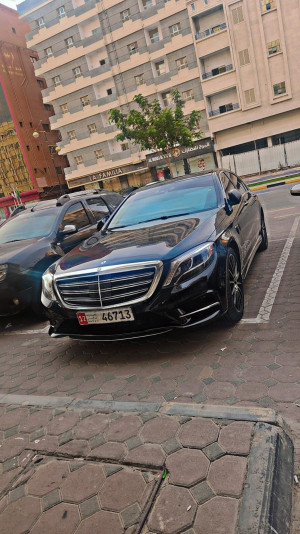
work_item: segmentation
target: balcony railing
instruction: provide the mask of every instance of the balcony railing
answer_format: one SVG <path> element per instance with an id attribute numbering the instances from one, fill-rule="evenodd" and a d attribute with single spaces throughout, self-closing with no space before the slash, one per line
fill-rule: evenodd
<path id="1" fill-rule="evenodd" d="M 236 103 L 232 104 L 228 104 L 220 106 L 218 109 L 213 110 L 209 111 L 209 117 L 212 117 L 217 116 L 221 114 L 229 112 L 240 108 L 240 107 L 239 103 Z"/>
<path id="2" fill-rule="evenodd" d="M 233 70 L 233 65 L 231 64 L 227 64 L 229 65 L 219 67 L 211 70 L 212 71 L 202 73 L 202 79 L 204 79 L 204 80 L 218 75 Z"/>
<path id="3" fill-rule="evenodd" d="M 227 28 L 227 26 L 225 22 L 220 24 L 219 24 L 208 29 L 200 32 L 197 32 L 195 36 L 197 40 L 202 39 L 206 37 L 217 33 Z"/>

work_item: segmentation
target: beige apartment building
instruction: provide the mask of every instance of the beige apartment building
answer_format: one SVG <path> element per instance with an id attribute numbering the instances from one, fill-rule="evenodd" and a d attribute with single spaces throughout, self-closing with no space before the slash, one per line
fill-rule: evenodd
<path id="1" fill-rule="evenodd" d="M 300 24 L 300 0 L 28 0 L 18 5 L 20 17 L 30 23 L 31 31 L 27 37 L 27 45 L 38 52 L 40 59 L 35 65 L 36 75 L 46 78 L 48 88 L 43 91 L 44 104 L 53 104 L 55 115 L 50 119 L 52 129 L 59 129 L 62 137 L 60 153 L 68 156 L 70 167 L 64 170 L 69 188 L 103 186 L 118 189 L 152 180 L 166 171 L 166 163 L 159 154 L 145 154 L 129 143 L 116 141 L 116 128 L 108 122 L 109 109 L 119 107 L 125 113 L 133 107 L 133 96 L 139 92 L 150 98 L 158 98 L 162 105 L 169 105 L 171 89 L 178 88 L 185 102 L 185 114 L 194 109 L 201 110 L 203 137 L 191 148 L 181 147 L 173 153 L 172 169 L 175 176 L 205 168 L 212 169 L 218 164 L 230 168 L 244 175 L 284 166 L 300 164 L 300 69 L 298 35 Z"/>
<path id="2" fill-rule="evenodd" d="M 162 106 L 169 105 L 171 89 L 178 88 L 185 102 L 185 111 L 188 115 L 195 108 L 202 112 L 201 128 L 203 137 L 190 152 L 177 150 L 174 154 L 172 169 L 175 176 L 198 169 L 199 155 L 207 168 L 215 168 L 216 164 L 207 121 L 192 30 L 185 1 L 179 0 L 104 0 L 100 1 L 90 0 L 26 0 L 18 6 L 20 17 L 29 22 L 32 30 L 27 37 L 28 46 L 38 51 L 40 59 L 35 66 L 36 75 L 45 77 L 48 88 L 43 91 L 44 103 L 52 103 L 56 114 L 51 119 L 51 128 L 60 130 L 62 137 L 61 154 L 67 154 L 71 166 L 65 170 L 68 187 L 104 185 L 116 189 L 153 180 L 159 171 L 163 173 L 166 163 L 163 159 L 152 157 L 148 167 L 145 154 L 128 142 L 120 143 L 116 141 L 116 128 L 108 122 L 109 109 L 119 107 L 126 113 L 133 107 L 133 96 L 139 93 L 151 98 L 158 98 Z"/>
<path id="3" fill-rule="evenodd" d="M 210 132 L 214 140 L 219 165 L 235 167 L 232 155 L 245 153 L 237 158 L 240 174 L 250 174 L 261 170 L 274 169 L 278 165 L 295 165 L 300 163 L 300 53 L 299 37 L 300 19 L 300 0 L 188 0 L 187 5 L 194 36 L 204 99 Z M 282 147 L 286 143 L 286 153 Z"/>

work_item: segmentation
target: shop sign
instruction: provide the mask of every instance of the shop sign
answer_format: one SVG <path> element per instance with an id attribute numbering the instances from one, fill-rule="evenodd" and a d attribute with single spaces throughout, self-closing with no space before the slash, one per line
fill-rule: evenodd
<path id="1" fill-rule="evenodd" d="M 105 170 L 89 175 L 73 179 L 68 182 L 68 187 L 71 188 L 89 184 L 95 182 L 107 180 L 112 178 L 146 169 L 147 165 L 146 161 L 142 161 L 138 163 L 122 166 Z"/>
<path id="2" fill-rule="evenodd" d="M 171 150 L 169 154 L 173 163 L 179 160 L 187 159 L 198 155 L 213 151 L 213 144 L 211 139 L 204 139 L 199 141 L 196 141 L 192 147 L 176 147 Z M 147 162 L 149 167 L 154 167 L 161 163 L 167 163 L 167 157 L 163 154 L 157 152 L 146 156 Z"/>

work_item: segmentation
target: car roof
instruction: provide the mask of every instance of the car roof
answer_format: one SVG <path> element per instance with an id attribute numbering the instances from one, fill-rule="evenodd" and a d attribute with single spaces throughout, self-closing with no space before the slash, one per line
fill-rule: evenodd
<path id="1" fill-rule="evenodd" d="M 84 199 L 92 198 L 97 196 L 102 197 L 112 193 L 117 195 L 121 197 L 121 196 L 114 192 L 106 190 L 99 190 L 93 189 L 84 191 L 67 193 L 61 196 L 57 199 L 45 200 L 39 202 L 29 210 L 33 212 L 39 211 L 44 209 L 60 207 L 69 202 Z"/>
<path id="2" fill-rule="evenodd" d="M 217 176 L 222 171 L 232 172 L 225 169 L 217 169 L 210 171 L 202 171 L 174 178 L 169 179 L 162 181 L 152 182 L 147 184 L 143 187 L 137 190 L 132 192 L 130 196 L 134 195 L 141 191 L 150 191 L 154 188 L 163 187 L 172 183 L 176 183 L 195 178 L 203 176 Z"/>

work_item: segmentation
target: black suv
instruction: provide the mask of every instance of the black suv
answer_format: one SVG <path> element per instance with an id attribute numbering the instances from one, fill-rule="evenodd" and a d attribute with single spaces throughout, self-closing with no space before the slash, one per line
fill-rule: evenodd
<path id="1" fill-rule="evenodd" d="M 30 306 L 36 311 L 40 311 L 41 277 L 44 271 L 54 262 L 81 242 L 91 236 L 96 230 L 98 221 L 110 215 L 123 199 L 121 195 L 108 191 L 90 190 L 85 192 L 69 193 L 57 199 L 40 202 L 30 209 L 26 209 L 7 221 L 0 229 L 0 315 L 9 315 L 17 313 L 25 307 Z"/>

